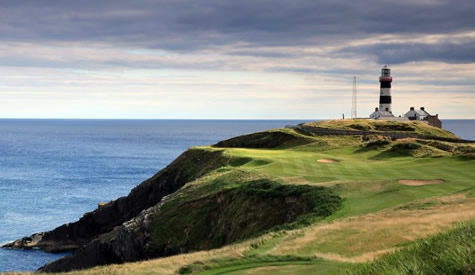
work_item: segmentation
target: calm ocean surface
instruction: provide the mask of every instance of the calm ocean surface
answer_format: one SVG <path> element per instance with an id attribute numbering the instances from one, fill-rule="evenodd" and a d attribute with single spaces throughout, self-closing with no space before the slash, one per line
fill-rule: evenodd
<path id="1" fill-rule="evenodd" d="M 99 203 L 127 195 L 131 188 L 154 174 L 169 163 L 190 146 L 212 144 L 218 141 L 238 135 L 303 122 L 299 121 L 258 120 L 250 121 L 231 120 L 227 121 L 211 120 L 0 120 L 0 244 L 37 232 L 50 230 L 62 224 L 79 219 L 84 213 L 95 209 Z M 0 249 L 0 271 L 22 271 L 35 270 L 47 262 L 62 256 L 62 254 L 49 254 L 37 250 L 19 251 Z M 475 140 L 475 120 L 444 120 L 444 127 L 463 138 Z"/>

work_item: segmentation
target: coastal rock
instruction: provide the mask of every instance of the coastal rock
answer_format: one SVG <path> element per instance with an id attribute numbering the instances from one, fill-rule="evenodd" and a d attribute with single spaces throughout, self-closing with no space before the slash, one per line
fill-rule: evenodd
<path id="1" fill-rule="evenodd" d="M 149 208 L 160 202 L 163 197 L 176 191 L 188 182 L 201 176 L 214 169 L 226 164 L 228 160 L 220 150 L 212 151 L 200 149 L 189 149 L 181 155 L 168 166 L 152 177 L 134 188 L 127 197 L 122 197 L 95 210 L 86 214 L 78 221 L 71 223 L 65 224 L 51 231 L 34 234 L 32 236 L 26 237 L 4 245 L 5 248 L 22 249 L 40 248 L 48 252 L 57 252 L 73 250 L 77 249 L 87 244 L 100 235 L 111 231 L 116 227 L 138 215 L 143 210 Z"/>
<path id="2" fill-rule="evenodd" d="M 291 227 L 291 223 L 302 217 L 299 222 L 304 222 L 305 218 L 311 219 L 330 215 L 341 205 L 341 198 L 328 188 L 305 185 L 283 185 L 268 179 L 241 180 L 242 172 L 235 172 L 224 175 L 216 181 L 234 179 L 234 187 L 221 190 L 216 193 L 209 190 L 209 185 L 189 187 L 164 198 L 155 206 L 143 211 L 136 217 L 116 227 L 110 232 L 101 235 L 72 254 L 42 267 L 39 272 L 66 272 L 88 268 L 100 265 L 117 264 L 168 256 L 177 254 L 216 248 L 263 233 L 277 226 L 286 225 Z"/>
<path id="3" fill-rule="evenodd" d="M 146 259 L 154 254 L 150 241 L 151 223 L 151 219 L 153 215 L 159 212 L 161 207 L 167 200 L 167 195 L 157 205 L 142 211 L 138 216 L 124 223 L 120 226 L 116 226 L 112 231 L 101 235 L 83 247 L 73 253 L 73 254 L 47 264 L 38 270 L 41 272 L 64 272 L 82 269 L 100 265 L 128 262 Z"/>

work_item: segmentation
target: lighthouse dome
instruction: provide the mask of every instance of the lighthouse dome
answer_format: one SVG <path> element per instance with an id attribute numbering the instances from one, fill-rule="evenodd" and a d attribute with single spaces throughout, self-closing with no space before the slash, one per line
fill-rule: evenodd
<path id="1" fill-rule="evenodd" d="M 381 76 L 384 77 L 390 77 L 391 75 L 391 69 L 386 65 L 382 68 L 381 72 Z"/>

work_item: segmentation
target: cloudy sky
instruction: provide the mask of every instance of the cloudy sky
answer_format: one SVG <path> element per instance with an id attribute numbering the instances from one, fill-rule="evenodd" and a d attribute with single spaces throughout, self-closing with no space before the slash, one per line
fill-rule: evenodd
<path id="1" fill-rule="evenodd" d="M 0 118 L 194 118 L 223 119 L 336 118 L 351 112 L 352 77 L 358 78 L 358 115 L 365 117 L 378 105 L 379 89 L 378 77 L 382 66 L 388 64 L 393 72 L 393 113 L 402 114 L 411 106 L 425 106 L 430 113 L 437 113 L 443 118 L 475 118 L 475 0 L 364 0 L 354 1 L 332 0 L 104 0 L 0 0 Z"/>

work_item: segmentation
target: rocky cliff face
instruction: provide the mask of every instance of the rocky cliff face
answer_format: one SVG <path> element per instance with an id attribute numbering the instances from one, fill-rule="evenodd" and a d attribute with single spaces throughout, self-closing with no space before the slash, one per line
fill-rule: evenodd
<path id="1" fill-rule="evenodd" d="M 292 223 L 304 215 L 308 217 L 321 217 L 329 215 L 340 206 L 341 199 L 328 188 L 303 185 L 284 185 L 268 179 L 251 179 L 239 180 L 242 176 L 242 172 L 232 172 L 207 183 L 200 183 L 193 187 L 184 189 L 163 198 L 157 205 L 142 211 L 139 215 L 108 232 L 99 236 L 69 256 L 50 263 L 41 268 L 41 272 L 62 272 L 108 264 L 129 262 L 184 253 L 193 251 L 217 248 L 264 232 L 276 226 Z M 232 179 L 236 179 L 232 183 L 236 187 L 228 188 L 209 188 L 216 183 Z"/>
<path id="2" fill-rule="evenodd" d="M 39 248 L 49 252 L 56 252 L 77 249 L 83 246 L 100 235 L 111 231 L 116 227 L 138 215 L 143 210 L 149 208 L 160 202 L 163 197 L 174 192 L 180 188 L 186 183 L 207 173 L 227 163 L 227 158 L 223 156 L 221 151 L 210 151 L 198 149 L 190 149 L 178 157 L 174 162 L 149 179 L 140 184 L 131 191 L 128 196 L 120 198 L 84 215 L 80 220 L 72 223 L 65 224 L 51 231 L 39 233 L 13 242 L 3 246 L 9 248 L 19 248 L 24 249 Z"/>
<path id="3" fill-rule="evenodd" d="M 308 142 L 305 137 L 283 131 L 272 131 L 243 136 L 218 143 L 214 148 L 196 148 L 186 151 L 168 166 L 152 177 L 136 187 L 126 196 L 105 204 L 94 211 L 87 213 L 79 220 L 73 223 L 65 224 L 51 231 L 34 234 L 6 245 L 4 247 L 25 249 L 38 248 L 51 252 L 74 250 L 73 254 L 43 266 L 39 271 L 46 272 L 62 272 L 87 268 L 100 265 L 129 262 L 205 249 L 215 248 L 262 233 L 276 226 L 329 215 L 340 206 L 341 199 L 328 188 L 320 187 L 283 185 L 270 179 L 264 179 L 249 172 L 234 169 L 250 160 L 224 154 L 222 149 L 216 147 L 237 147 L 268 148 L 293 144 L 304 144 Z"/>
<path id="4" fill-rule="evenodd" d="M 160 211 L 161 206 L 168 200 L 166 195 L 158 204 L 143 211 L 134 218 L 120 225 L 115 227 L 112 231 L 102 234 L 70 255 L 45 265 L 37 271 L 44 272 L 63 272 L 81 269 L 100 265 L 129 262 L 146 259 L 152 257 L 155 253 L 150 241 L 151 223 L 151 218 Z"/>

